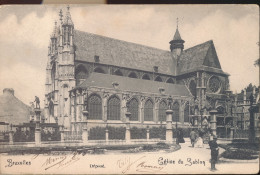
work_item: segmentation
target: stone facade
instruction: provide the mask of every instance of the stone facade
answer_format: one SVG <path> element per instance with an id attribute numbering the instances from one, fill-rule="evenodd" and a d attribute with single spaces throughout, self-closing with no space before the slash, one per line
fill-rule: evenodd
<path id="1" fill-rule="evenodd" d="M 194 125 L 191 121 L 192 117 L 197 116 L 208 117 L 211 109 L 222 107 L 227 111 L 227 92 L 229 92 L 229 85 L 228 74 L 222 71 L 214 46 L 213 41 L 209 41 L 191 48 L 184 50 L 184 42 L 181 38 L 178 27 L 173 38 L 170 42 L 170 50 L 166 51 L 158 49 L 113 39 L 75 30 L 68 7 L 64 18 L 61 10 L 59 26 L 56 22 L 51 36 L 48 57 L 46 72 L 45 115 L 49 122 L 58 122 L 70 130 L 81 130 L 81 123 L 83 119 L 82 111 L 88 107 L 88 97 L 94 94 L 101 98 L 102 110 L 101 119 L 97 120 L 89 120 L 93 123 L 125 123 L 126 104 L 134 97 L 138 102 L 138 121 L 129 121 L 137 126 L 142 125 L 158 125 L 167 121 L 159 122 L 159 105 L 162 100 L 168 105 L 168 98 L 173 99 L 173 104 L 178 103 L 179 111 L 175 112 L 179 115 L 178 126 L 183 127 Z M 113 78 L 115 76 L 128 78 L 129 80 L 136 79 L 136 82 L 141 89 L 137 90 L 129 91 L 127 87 L 122 88 L 122 82 L 117 89 L 117 81 L 104 85 L 91 85 L 91 82 L 85 83 L 92 76 L 99 73 L 106 74 Z M 107 110 L 108 99 L 112 96 L 116 96 L 120 101 L 120 119 L 111 121 L 107 119 Z M 149 98 L 153 106 L 152 121 L 144 121 L 144 104 Z M 151 85 L 156 87 L 158 84 L 158 89 L 149 89 Z M 97 79 L 92 81 L 96 82 L 104 80 Z M 143 86 L 142 84 L 147 84 L 147 89 Z M 136 86 L 133 80 L 133 84 L 128 86 Z M 141 84 L 139 80 L 144 80 Z M 151 80 L 154 84 L 150 84 Z"/>

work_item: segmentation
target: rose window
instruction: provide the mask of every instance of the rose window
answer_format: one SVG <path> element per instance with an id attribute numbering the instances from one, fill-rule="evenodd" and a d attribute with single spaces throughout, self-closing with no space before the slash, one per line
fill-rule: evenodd
<path id="1" fill-rule="evenodd" d="M 216 77 L 212 77 L 209 81 L 209 89 L 212 90 L 210 91 L 214 93 L 218 92 L 221 86 L 220 80 Z"/>

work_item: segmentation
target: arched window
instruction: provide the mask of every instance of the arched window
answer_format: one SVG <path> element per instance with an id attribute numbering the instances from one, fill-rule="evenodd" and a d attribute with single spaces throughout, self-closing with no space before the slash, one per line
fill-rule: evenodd
<path id="1" fill-rule="evenodd" d="M 101 120 L 102 118 L 102 101 L 101 97 L 95 94 L 89 97 L 87 102 L 88 106 L 88 110 L 89 114 L 88 119 L 97 120 Z"/>
<path id="2" fill-rule="evenodd" d="M 107 105 L 107 119 L 110 120 L 120 120 L 120 108 L 121 110 L 120 100 L 117 96 L 113 96 L 108 100 Z"/>
<path id="3" fill-rule="evenodd" d="M 77 83 L 77 85 L 81 83 L 87 78 L 87 73 L 88 75 L 86 68 L 82 65 L 81 65 L 77 67 L 75 71 L 76 85 Z"/>
<path id="4" fill-rule="evenodd" d="M 191 93 L 195 98 L 196 96 L 196 82 L 193 80 L 191 80 L 189 85 L 189 89 Z"/>
<path id="5" fill-rule="evenodd" d="M 114 75 L 123 76 L 123 74 L 118 68 L 114 73 Z"/>
<path id="6" fill-rule="evenodd" d="M 175 122 L 177 121 L 178 123 L 179 119 L 179 103 L 177 102 L 175 102 L 172 107 L 173 112 L 173 116 L 172 121 L 176 121 Z"/>
<path id="7" fill-rule="evenodd" d="M 172 78 L 170 78 L 165 82 L 168 83 L 174 84 L 174 82 Z"/>
<path id="8" fill-rule="evenodd" d="M 189 103 L 187 102 L 184 109 L 184 122 L 189 122 Z"/>
<path id="9" fill-rule="evenodd" d="M 150 78 L 148 74 L 144 74 L 146 75 L 143 75 L 142 79 L 149 80 L 150 80 Z"/>
<path id="10" fill-rule="evenodd" d="M 96 67 L 94 70 L 94 72 L 100 73 L 104 73 L 105 75 L 105 71 L 100 67 Z"/>
<path id="11" fill-rule="evenodd" d="M 158 75 L 155 79 L 155 81 L 162 82 L 162 78 L 159 76 Z"/>
<path id="12" fill-rule="evenodd" d="M 153 121 L 153 102 L 149 99 L 148 99 L 145 104 L 144 107 L 144 121 Z"/>
<path id="13" fill-rule="evenodd" d="M 137 99 L 134 98 L 130 100 L 129 103 L 129 111 L 131 114 L 130 121 L 138 121 L 139 109 L 139 104 Z"/>
<path id="14" fill-rule="evenodd" d="M 167 103 L 165 101 L 161 101 L 159 104 L 159 121 L 166 121 L 166 117 Z"/>
<path id="15" fill-rule="evenodd" d="M 128 76 L 128 77 L 133 78 L 138 78 L 135 72 L 131 72 Z"/>

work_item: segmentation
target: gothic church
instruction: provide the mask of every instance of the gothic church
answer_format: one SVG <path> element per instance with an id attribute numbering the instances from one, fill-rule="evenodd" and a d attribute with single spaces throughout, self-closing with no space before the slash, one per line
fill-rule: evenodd
<path id="1" fill-rule="evenodd" d="M 65 126 L 65 129 L 72 131 L 78 131 L 82 130 L 82 126 L 83 116 L 82 111 L 86 109 L 89 113 L 88 118 L 88 122 L 90 127 L 110 125 L 119 126 L 123 124 L 126 119 L 125 114 L 128 110 L 131 114 L 130 119 L 131 125 L 139 127 L 150 125 L 155 126 L 166 123 L 166 115 L 165 111 L 168 107 L 168 102 L 170 98 L 172 102 L 171 107 L 173 111 L 173 123 L 183 128 L 188 127 L 192 127 L 203 124 L 203 120 L 209 121 L 209 111 L 212 109 L 217 109 L 219 113 L 219 118 L 223 117 L 224 112 L 228 110 L 226 102 L 228 97 L 229 87 L 229 74 L 223 72 L 212 40 L 203 43 L 184 50 L 184 41 L 181 37 L 177 26 L 174 36 L 169 43 L 169 50 L 163 50 L 142 45 L 119 40 L 82 31 L 76 30 L 68 7 L 64 15 L 61 10 L 59 24 L 55 23 L 53 33 L 51 34 L 48 52 L 48 58 L 46 70 L 45 115 L 46 121 L 51 123 L 56 122 Z"/>

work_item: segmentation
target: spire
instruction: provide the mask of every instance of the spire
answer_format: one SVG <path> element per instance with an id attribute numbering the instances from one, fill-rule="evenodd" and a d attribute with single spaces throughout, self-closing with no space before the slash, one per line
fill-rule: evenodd
<path id="1" fill-rule="evenodd" d="M 61 26 L 63 22 L 62 20 L 64 20 L 62 18 L 63 16 L 62 12 L 63 14 L 62 10 L 61 8 L 59 13 L 60 19 Z"/>
<path id="2" fill-rule="evenodd" d="M 72 21 L 70 13 L 70 8 L 68 4 L 67 9 L 67 10 L 64 21 L 63 22 L 64 25 L 69 25 L 73 26 L 74 25 Z"/>
<path id="3" fill-rule="evenodd" d="M 173 40 L 182 40 L 179 32 L 178 27 L 179 19 L 177 18 L 176 20 L 177 26 L 175 34 L 173 38 Z"/>
<path id="4" fill-rule="evenodd" d="M 179 23 L 179 19 L 177 17 L 176 21 L 177 25 L 176 31 L 174 35 L 173 40 L 172 40 L 168 43 L 170 43 L 170 48 L 172 52 L 174 49 L 179 49 L 183 50 L 184 46 L 183 43 L 186 41 L 182 40 L 182 39 L 179 32 L 178 27 Z"/>
<path id="5" fill-rule="evenodd" d="M 57 21 L 54 22 L 54 27 L 53 32 L 51 36 L 51 38 L 57 38 L 58 36 L 57 23 Z"/>

